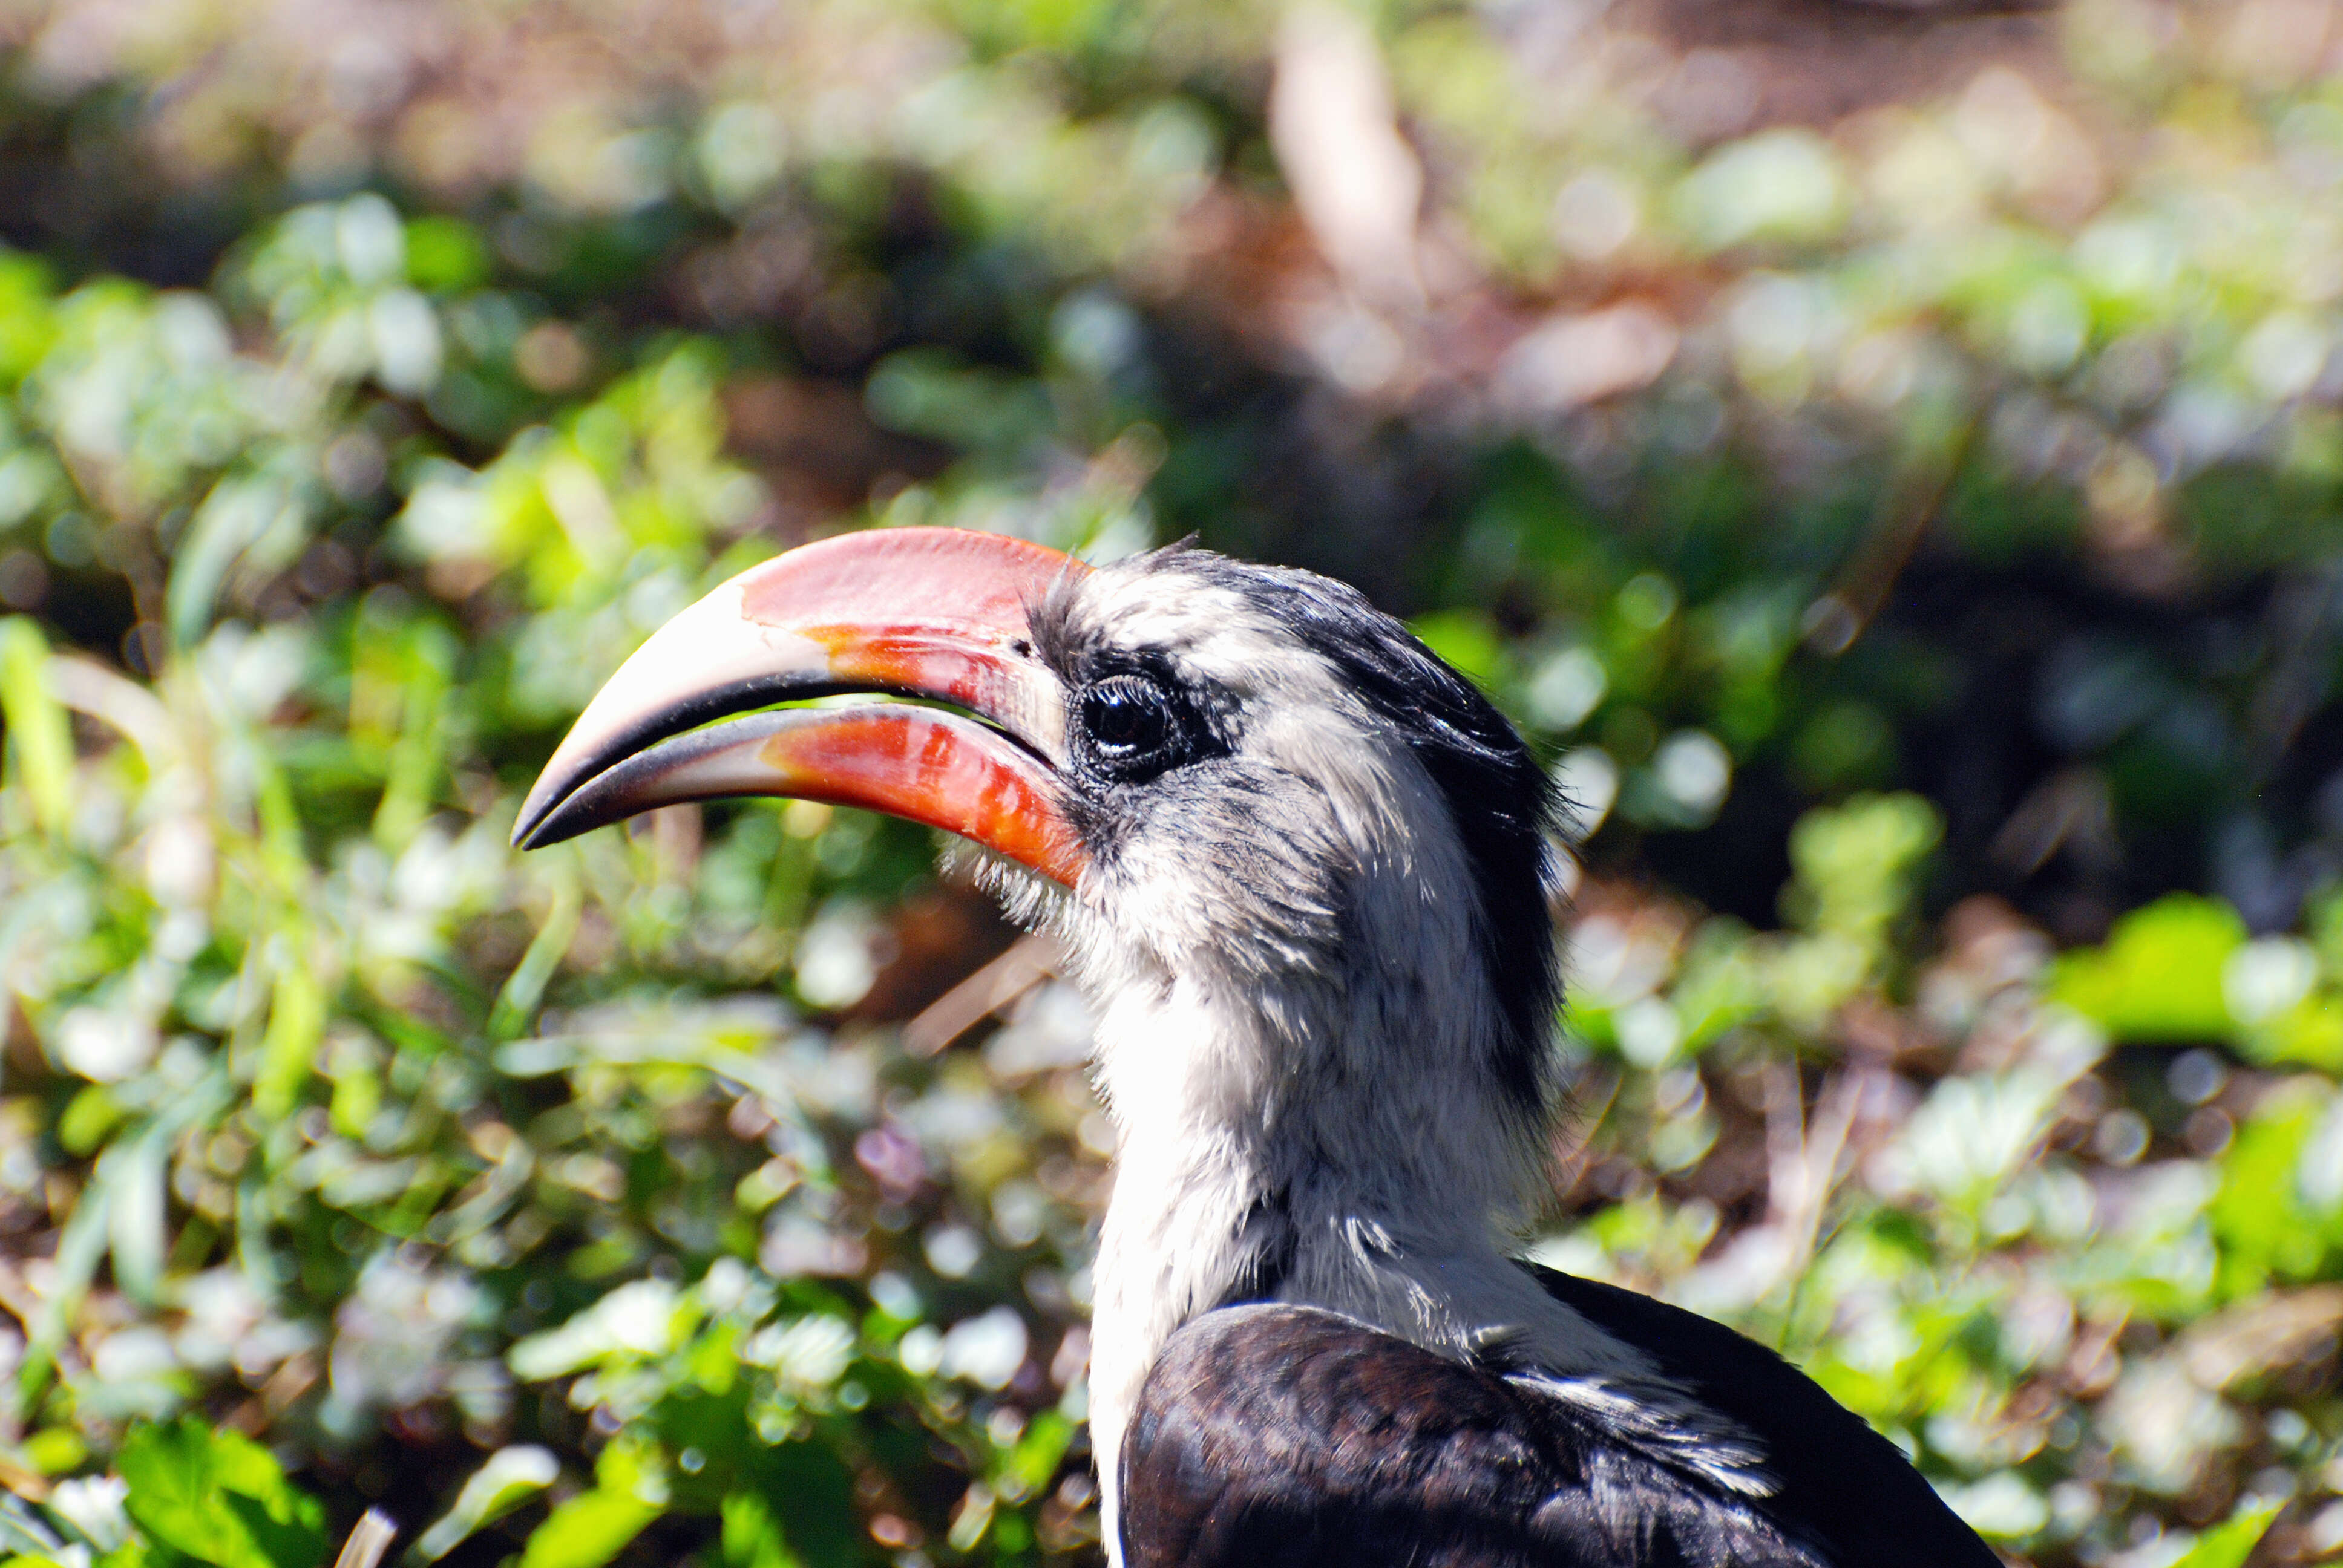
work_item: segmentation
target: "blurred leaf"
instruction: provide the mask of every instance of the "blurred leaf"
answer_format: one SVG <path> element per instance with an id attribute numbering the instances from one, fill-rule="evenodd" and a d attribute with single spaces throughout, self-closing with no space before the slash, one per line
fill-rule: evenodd
<path id="1" fill-rule="evenodd" d="M 476 287 L 486 280 L 488 270 L 488 251 L 476 230 L 461 219 L 437 215 L 412 219 L 405 226 L 406 275 L 418 287 L 437 293 L 454 293 Z"/>
<path id="2" fill-rule="evenodd" d="M 25 616 L 0 618 L 0 722 L 5 722 L 7 750 L 28 793 L 38 826 L 52 836 L 64 833 L 72 818 L 74 749 L 65 710 L 55 699 L 47 678 L 48 644 L 36 623 Z"/>
<path id="3" fill-rule="evenodd" d="M 58 1475 L 77 1470 L 89 1457 L 88 1444 L 79 1433 L 68 1428 L 53 1427 L 28 1436 L 23 1444 L 25 1457 L 41 1474 Z"/>
<path id="4" fill-rule="evenodd" d="M 0 384 L 11 385 L 22 379 L 49 348 L 54 337 L 53 285 L 46 266 L 33 257 L 0 250 Z"/>
<path id="5" fill-rule="evenodd" d="M 721 1549 L 726 1568 L 798 1568 L 799 1559 L 789 1551 L 779 1523 L 767 1502 L 755 1493 L 738 1492 L 726 1495 L 721 1505 Z"/>
<path id="6" fill-rule="evenodd" d="M 529 1536 L 521 1558 L 522 1568 L 598 1568 L 612 1559 L 663 1511 L 667 1499 L 664 1479 L 645 1462 L 649 1456 L 622 1443 L 613 1443 L 597 1462 L 598 1486 L 559 1505 Z"/>
<path id="7" fill-rule="evenodd" d="M 2101 949 L 2077 950 L 2060 959 L 2051 980 L 2050 996 L 2098 1022 L 2117 1040 L 2154 1041 L 2227 1039 L 2235 1030 L 2221 989 L 2224 965 L 2247 939 L 2245 924 L 2231 907 L 2218 900 L 2176 892 L 2121 919 Z"/>
<path id="8" fill-rule="evenodd" d="M 165 1259 L 166 1165 L 169 1128 L 163 1127 L 111 1146 L 99 1160 L 92 1179 L 92 1191 L 103 1193 L 109 1220 L 111 1257 L 117 1284 L 134 1300 L 148 1304 L 158 1301 Z"/>
<path id="9" fill-rule="evenodd" d="M 689 1311 L 673 1286 L 656 1279 L 629 1282 L 612 1290 L 591 1308 L 558 1328 L 516 1342 L 508 1357 L 516 1375 L 530 1382 L 564 1376 L 613 1357 L 663 1356 L 676 1343 L 679 1323 L 686 1320 Z"/>
<path id="10" fill-rule="evenodd" d="M 1777 130 L 1728 145 L 1715 152 L 1677 188 L 1675 203 L 1678 220 L 1701 247 L 1718 250 L 1758 239 L 1812 241 L 1827 236 L 1844 220 L 1847 205 L 1846 184 L 1833 148 L 1820 138 L 1800 130 Z"/>
<path id="11" fill-rule="evenodd" d="M 1410 630 L 1435 654 L 1464 675 L 1484 692 L 1496 690 L 1506 659 L 1505 650 L 1493 625 L 1485 615 L 1471 610 L 1452 610 L 1419 617 L 1409 622 Z"/>
<path id="12" fill-rule="evenodd" d="M 629 1494 L 592 1491 L 561 1503 L 530 1536 L 521 1558 L 522 1568 L 597 1568 L 608 1562 L 659 1515 L 660 1509 Z"/>
<path id="13" fill-rule="evenodd" d="M 61 1230 L 55 1252 L 53 1282 L 28 1330 L 26 1351 L 16 1374 L 15 1407 L 21 1412 L 32 1407 L 54 1373 L 56 1353 L 71 1329 L 108 1243 L 109 1205 L 105 1189 L 95 1185 L 79 1199 Z"/>
<path id="14" fill-rule="evenodd" d="M 62 1545 L 56 1535 L 45 1525 L 21 1500 L 11 1494 L 0 1499 L 0 1548 L 40 1561 L 51 1561 Z"/>
<path id="15" fill-rule="evenodd" d="M 167 595 L 167 620 L 173 638 L 181 648 L 194 645 L 208 628 L 221 593 L 233 572 L 246 563 L 264 572 L 287 565 L 307 540 L 311 514 L 304 498 L 283 475 L 262 474 L 223 478 L 197 508 L 176 552 Z"/>
<path id="16" fill-rule="evenodd" d="M 1817 809 L 1801 818 L 1792 830 L 1788 850 L 1796 878 L 1785 911 L 1808 930 L 1873 944 L 1880 940 L 1888 923 L 1904 910 L 1911 896 L 1918 863 L 1942 839 L 1942 820 L 1934 805 L 1916 794 L 1858 795 L 1836 809 Z"/>
<path id="17" fill-rule="evenodd" d="M 555 883 L 552 900 L 544 920 L 498 996 L 488 1020 L 488 1032 L 494 1040 L 514 1040 L 528 1029 L 546 985 L 574 940 L 579 922 L 581 905 L 579 894 L 572 879 L 564 877 Z"/>
<path id="18" fill-rule="evenodd" d="M 92 1153 L 124 1117 L 124 1110 L 106 1085 L 93 1083 L 80 1090 L 67 1105 L 57 1124 L 57 1136 L 62 1146 L 70 1153 L 83 1156 Z"/>
<path id="19" fill-rule="evenodd" d="M 322 980 L 309 963 L 296 956 L 277 970 L 254 1094 L 254 1105 L 266 1117 L 281 1118 L 291 1112 L 296 1096 L 311 1072 L 326 1020 L 327 998 Z"/>
<path id="20" fill-rule="evenodd" d="M 162 1544 L 216 1568 L 316 1568 L 328 1546 L 321 1505 L 289 1486 L 273 1456 L 241 1434 L 189 1417 L 166 1426 L 137 1428 L 125 1442 L 116 1462 L 129 1487 L 126 1507 L 134 1521 Z"/>
<path id="21" fill-rule="evenodd" d="M 2188 1551 L 2172 1561 L 2171 1568 L 2242 1568 L 2285 1504 L 2282 1499 L 2256 1499 L 2246 1503 L 2227 1521 L 2204 1533 Z"/>
<path id="22" fill-rule="evenodd" d="M 558 1462 L 549 1450 L 532 1445 L 501 1448 L 468 1479 L 447 1512 L 416 1540 L 411 1552 L 423 1562 L 436 1562 L 464 1541 L 551 1485 L 558 1477 Z"/>

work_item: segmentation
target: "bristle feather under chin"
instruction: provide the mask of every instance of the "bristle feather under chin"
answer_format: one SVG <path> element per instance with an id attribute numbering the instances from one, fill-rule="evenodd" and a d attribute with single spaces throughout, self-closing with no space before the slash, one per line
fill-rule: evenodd
<path id="1" fill-rule="evenodd" d="M 1055 931 L 1062 918 L 1062 907 L 1071 901 L 1071 894 L 1061 885 L 998 853 L 962 839 L 945 839 L 939 867 L 947 879 L 964 879 L 995 900 L 1010 921 L 1029 930 Z"/>
<path id="2" fill-rule="evenodd" d="M 1024 930 L 1048 937 L 1057 943 L 1067 969 L 1078 980 L 1095 972 L 1095 952 L 1104 935 L 1073 890 L 1003 856 L 964 840 L 951 840 L 940 859 L 946 876 L 967 880 L 995 901 L 1007 920 Z"/>

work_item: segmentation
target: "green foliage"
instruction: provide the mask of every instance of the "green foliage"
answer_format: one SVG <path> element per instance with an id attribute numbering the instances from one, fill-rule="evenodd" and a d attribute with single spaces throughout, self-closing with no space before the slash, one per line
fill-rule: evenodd
<path id="1" fill-rule="evenodd" d="M 546 1449 L 531 1445 L 502 1448 L 493 1454 L 466 1481 L 448 1511 L 416 1540 L 412 1553 L 422 1562 L 436 1562 L 463 1542 L 552 1485 L 559 1473 L 558 1459 Z"/>
<path id="2" fill-rule="evenodd" d="M 2073 954 L 2061 961 L 2052 995 L 2097 1021 L 2120 1039 L 2188 1040 L 2227 1038 L 2235 1029 L 2221 990 L 2225 967 L 2247 942 L 2247 930 L 2235 910 L 2220 901 L 2175 894 L 2123 918 L 2103 948 Z"/>
<path id="3" fill-rule="evenodd" d="M 15 769 L 24 781 L 35 824 L 53 834 L 65 831 L 72 813 L 72 749 L 65 711 L 49 691 L 43 673 L 49 647 L 38 626 L 27 618 L 13 617 L 0 623 L 0 712 Z"/>
<path id="4" fill-rule="evenodd" d="M 187 1418 L 166 1425 L 143 1428 L 126 1437 L 116 1462 L 127 1488 L 124 1507 L 155 1550 L 151 1560 L 166 1563 L 184 1560 L 221 1568 L 313 1568 L 327 1553 L 322 1510 L 316 1500 L 290 1487 L 275 1458 L 243 1435 Z"/>
<path id="5" fill-rule="evenodd" d="M 2173 1568 L 2241 1568 L 2268 1532 L 2281 1505 L 2276 1502 L 2250 1503 L 2227 1522 L 2205 1533 L 2173 1563 Z"/>
<path id="6" fill-rule="evenodd" d="M 597 1461 L 595 1487 L 559 1504 L 531 1534 L 521 1559 L 522 1568 L 601 1568 L 664 1511 L 669 1499 L 667 1483 L 657 1457 L 623 1443 L 612 1443 Z"/>
<path id="7" fill-rule="evenodd" d="M 330 59 L 229 9 L 174 11 L 163 46 L 67 0 L 54 35 L 8 31 L 10 148 L 71 147 L 66 194 L 24 203 L 0 293 L 0 1303 L 19 1333 L 0 1417 L 0 1546 L 25 1562 L 318 1563 L 366 1503 L 391 1508 L 419 1561 L 784 1565 L 1077 1562 L 1094 1546 L 1082 1382 L 1088 1241 L 1111 1135 L 1081 1076 L 1082 1004 L 1026 947 L 988 970 L 989 1015 L 928 1006 L 1007 940 L 919 831 L 806 805 L 687 809 L 527 858 L 504 847 L 519 793 L 583 700 L 650 629 L 728 574 L 813 533 L 915 522 L 999 528 L 1109 557 L 1183 534 L 1353 575 L 1522 723 L 1568 798 L 1571 1116 L 1539 1255 L 1710 1311 L 1779 1345 L 1902 1443 L 1996 1544 L 2036 1563 L 2202 1568 L 2313 1556 L 2343 1541 L 2332 1353 L 2343 1250 L 2343 916 L 2335 797 L 2336 231 L 2321 215 L 2338 136 L 2326 68 L 2271 55 L 2272 6 L 2071 4 L 2033 53 L 1885 99 L 1855 50 L 1929 20 L 1855 7 L 1795 45 L 1687 54 L 1602 12 L 1556 45 L 1535 7 L 1384 9 L 1373 36 L 1199 4 L 799 7 L 691 56 L 673 7 L 427 8 L 452 56 L 500 62 L 486 98 L 362 18 Z M 1384 131 L 1383 232 L 1346 242 L 1305 125 L 1276 127 L 1264 86 L 1316 61 Z M 1706 120 L 1811 52 L 1844 123 Z"/>

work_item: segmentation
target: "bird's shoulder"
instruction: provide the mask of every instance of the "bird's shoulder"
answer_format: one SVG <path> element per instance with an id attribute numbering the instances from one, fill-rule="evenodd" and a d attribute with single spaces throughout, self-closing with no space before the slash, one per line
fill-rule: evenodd
<path id="1" fill-rule="evenodd" d="M 1173 1335 L 1150 1372 L 1124 1439 L 1121 1458 L 1121 1526 L 1127 1568 L 1618 1568 L 1624 1564 L 1667 1563 L 1687 1568 L 1836 1568 L 1798 1528 L 1640 1448 L 1588 1408 L 1543 1396 L 1493 1371 L 1445 1358 L 1329 1311 L 1285 1304 L 1251 1304 L 1205 1312 Z"/>

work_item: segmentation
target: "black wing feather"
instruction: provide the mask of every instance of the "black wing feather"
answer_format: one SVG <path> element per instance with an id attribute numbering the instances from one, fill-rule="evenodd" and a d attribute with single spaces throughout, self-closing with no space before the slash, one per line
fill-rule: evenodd
<path id="1" fill-rule="evenodd" d="M 1564 1404 L 1332 1313 L 1307 1307 L 1252 1304 L 1206 1312 L 1175 1334 L 1150 1373 L 1122 1448 L 1121 1523 L 1127 1568 L 1834 1568 L 1834 1561 L 1799 1530 L 1623 1443 Z"/>
<path id="2" fill-rule="evenodd" d="M 1653 1357 L 1669 1377 L 1760 1441 L 1779 1492 L 1760 1501 L 1732 1494 L 1584 1411 L 1320 1309 L 1278 1304 L 1235 1306 L 1202 1314 L 1173 1337 L 1150 1373 L 1122 1448 L 1121 1523 L 1128 1568 L 1998 1568 L 1999 1559 L 1950 1511 L 1897 1449 L 1774 1352 L 1724 1326 L 1635 1293 L 1536 1269 L 1548 1292 Z"/>

